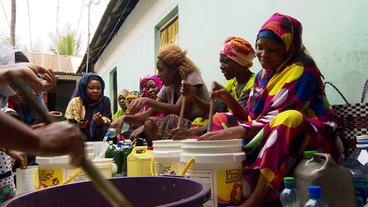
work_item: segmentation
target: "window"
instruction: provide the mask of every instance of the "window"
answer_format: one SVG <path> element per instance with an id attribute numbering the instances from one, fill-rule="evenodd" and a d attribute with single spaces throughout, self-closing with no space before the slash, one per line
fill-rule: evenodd
<path id="1" fill-rule="evenodd" d="M 171 44 L 178 45 L 179 43 L 179 22 L 178 15 L 177 15 L 170 20 L 164 26 L 160 28 L 160 48 L 167 45 L 173 45 Z"/>

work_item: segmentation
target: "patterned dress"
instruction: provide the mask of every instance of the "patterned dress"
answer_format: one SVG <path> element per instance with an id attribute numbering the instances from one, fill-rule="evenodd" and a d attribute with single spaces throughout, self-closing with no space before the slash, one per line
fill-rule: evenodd
<path id="1" fill-rule="evenodd" d="M 2 203 L 16 196 L 16 191 L 14 183 L 14 181 L 12 173 L 11 162 L 10 158 L 4 151 L 0 150 L 0 203 Z"/>
<path id="2" fill-rule="evenodd" d="M 240 120 L 230 114 L 215 114 L 214 119 L 214 130 L 224 129 L 217 123 L 226 122 L 227 127 L 241 125 L 247 129 L 246 136 L 251 129 L 256 134 L 245 147 L 247 153 L 243 171 L 244 185 L 244 196 L 249 197 L 256 187 L 260 172 L 265 177 L 267 182 L 272 188 L 271 194 L 266 202 L 277 199 L 279 193 L 283 188 L 283 177 L 292 175 L 294 169 L 302 157 L 302 152 L 306 150 L 315 150 L 330 153 L 337 163 L 341 163 L 344 159 L 338 146 L 341 142 L 334 134 L 337 124 L 333 111 L 327 99 L 324 91 L 320 72 L 313 60 L 306 50 L 301 41 L 302 27 L 299 21 L 291 17 L 276 13 L 264 24 L 261 30 L 271 30 L 282 39 L 286 47 L 286 60 L 274 70 L 263 69 L 257 74 L 254 83 L 246 108 L 248 112 L 248 120 Z"/>

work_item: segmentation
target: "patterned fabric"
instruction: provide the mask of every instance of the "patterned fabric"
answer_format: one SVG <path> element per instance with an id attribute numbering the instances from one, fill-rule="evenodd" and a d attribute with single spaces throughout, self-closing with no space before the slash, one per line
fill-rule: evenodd
<path id="1" fill-rule="evenodd" d="M 164 140 L 165 139 L 172 139 L 172 135 L 170 134 L 170 130 L 177 128 L 178 120 L 179 120 L 179 116 L 174 114 L 170 114 L 162 118 L 154 117 L 150 117 L 145 121 L 152 121 L 156 128 L 158 132 L 157 134 Z M 182 128 L 186 128 L 189 129 L 191 125 L 192 122 L 190 120 L 183 118 L 183 121 Z"/>
<path id="2" fill-rule="evenodd" d="M 129 106 L 129 103 L 128 98 L 133 98 L 134 99 L 139 98 L 139 91 L 130 91 L 127 97 L 126 98 L 125 102 L 128 109 Z"/>
<path id="3" fill-rule="evenodd" d="M 221 49 L 220 54 L 224 55 L 241 65 L 249 68 L 253 66 L 253 64 L 252 60 L 256 57 L 255 52 L 253 48 L 250 43 L 242 38 L 238 37 L 230 37 L 225 40 L 222 50 Z"/>
<path id="4" fill-rule="evenodd" d="M 271 30 L 284 41 L 286 48 L 286 60 L 273 70 L 262 69 L 256 76 L 253 87 L 247 104 L 248 118 L 240 124 L 247 129 L 246 136 L 252 130 L 258 134 L 244 147 L 250 150 L 247 154 L 245 165 L 247 169 L 243 175 L 249 186 L 245 193 L 253 193 L 260 172 L 273 189 L 269 198 L 276 199 L 278 194 L 283 187 L 283 178 L 287 175 L 292 175 L 292 171 L 302 157 L 302 151 L 307 150 L 315 150 L 329 153 L 339 163 L 343 162 L 343 157 L 335 142 L 337 142 L 333 133 L 337 126 L 333 111 L 325 95 L 321 78 L 321 74 L 311 57 L 303 46 L 301 38 L 302 27 L 300 22 L 292 17 L 276 13 L 263 25 L 261 30 Z M 239 124 L 237 120 L 226 118 L 228 127 Z M 214 130 L 221 128 L 214 125 Z"/>
<path id="5" fill-rule="evenodd" d="M 0 150 L 0 203 L 2 203 L 16 196 L 16 190 L 12 173 L 11 162 L 10 158 L 5 152 Z"/>
<path id="6" fill-rule="evenodd" d="M 228 81 L 227 82 L 224 86 L 238 102 L 241 106 L 245 107 L 247 103 L 250 93 L 251 89 L 252 90 L 254 82 L 255 74 L 253 74 L 250 78 L 247 83 L 244 87 L 239 98 L 236 92 L 237 82 L 236 78 L 234 78 Z M 231 112 L 230 108 L 225 104 L 217 100 L 215 100 L 215 105 L 217 109 L 218 112 Z"/>

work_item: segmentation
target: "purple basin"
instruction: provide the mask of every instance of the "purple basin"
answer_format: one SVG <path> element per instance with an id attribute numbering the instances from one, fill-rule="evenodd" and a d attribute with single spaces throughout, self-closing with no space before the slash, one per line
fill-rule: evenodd
<path id="1" fill-rule="evenodd" d="M 162 206 L 200 206 L 209 200 L 211 195 L 210 188 L 207 184 L 183 178 L 165 177 L 130 177 L 126 178 L 115 178 L 109 179 L 122 193 L 131 203 L 135 207 Z M 29 193 L 15 198 L 4 203 L 2 206 L 13 207 L 20 207 L 24 206 L 31 207 L 49 206 L 58 207 L 104 206 L 111 206 L 108 202 L 95 188 L 91 181 L 83 182 L 53 187 Z"/>

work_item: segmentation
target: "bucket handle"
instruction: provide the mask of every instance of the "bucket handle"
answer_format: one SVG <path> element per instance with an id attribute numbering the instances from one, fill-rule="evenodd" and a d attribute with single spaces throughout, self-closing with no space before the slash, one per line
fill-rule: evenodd
<path id="1" fill-rule="evenodd" d="M 322 153 L 316 152 L 318 153 L 313 153 L 313 158 L 309 161 L 307 162 L 315 162 L 322 159 L 320 158 L 323 157 L 324 157 L 326 161 L 325 162 L 322 167 L 323 168 L 325 168 L 329 166 L 330 167 L 336 167 L 337 165 L 338 164 L 334 161 L 329 153 Z"/>
<path id="2" fill-rule="evenodd" d="M 74 178 L 78 176 L 79 174 L 83 169 L 83 167 L 79 167 L 79 168 L 75 174 L 68 179 L 63 183 L 61 185 L 67 184 L 71 182 Z M 37 184 L 36 180 L 38 173 L 38 168 L 39 170 L 38 166 L 37 168 L 34 175 L 34 188 L 35 186 L 36 190 L 39 190 L 39 188 Z M 87 160 L 89 160 L 89 157 L 87 157 Z"/>
<path id="3" fill-rule="evenodd" d="M 155 176 L 154 167 L 154 157 L 152 157 L 151 160 L 150 169 L 152 176 Z"/>
<path id="4" fill-rule="evenodd" d="M 194 163 L 195 160 L 194 157 L 191 157 L 186 165 L 183 170 L 181 174 L 183 177 L 186 173 L 186 172 L 192 163 Z"/>

